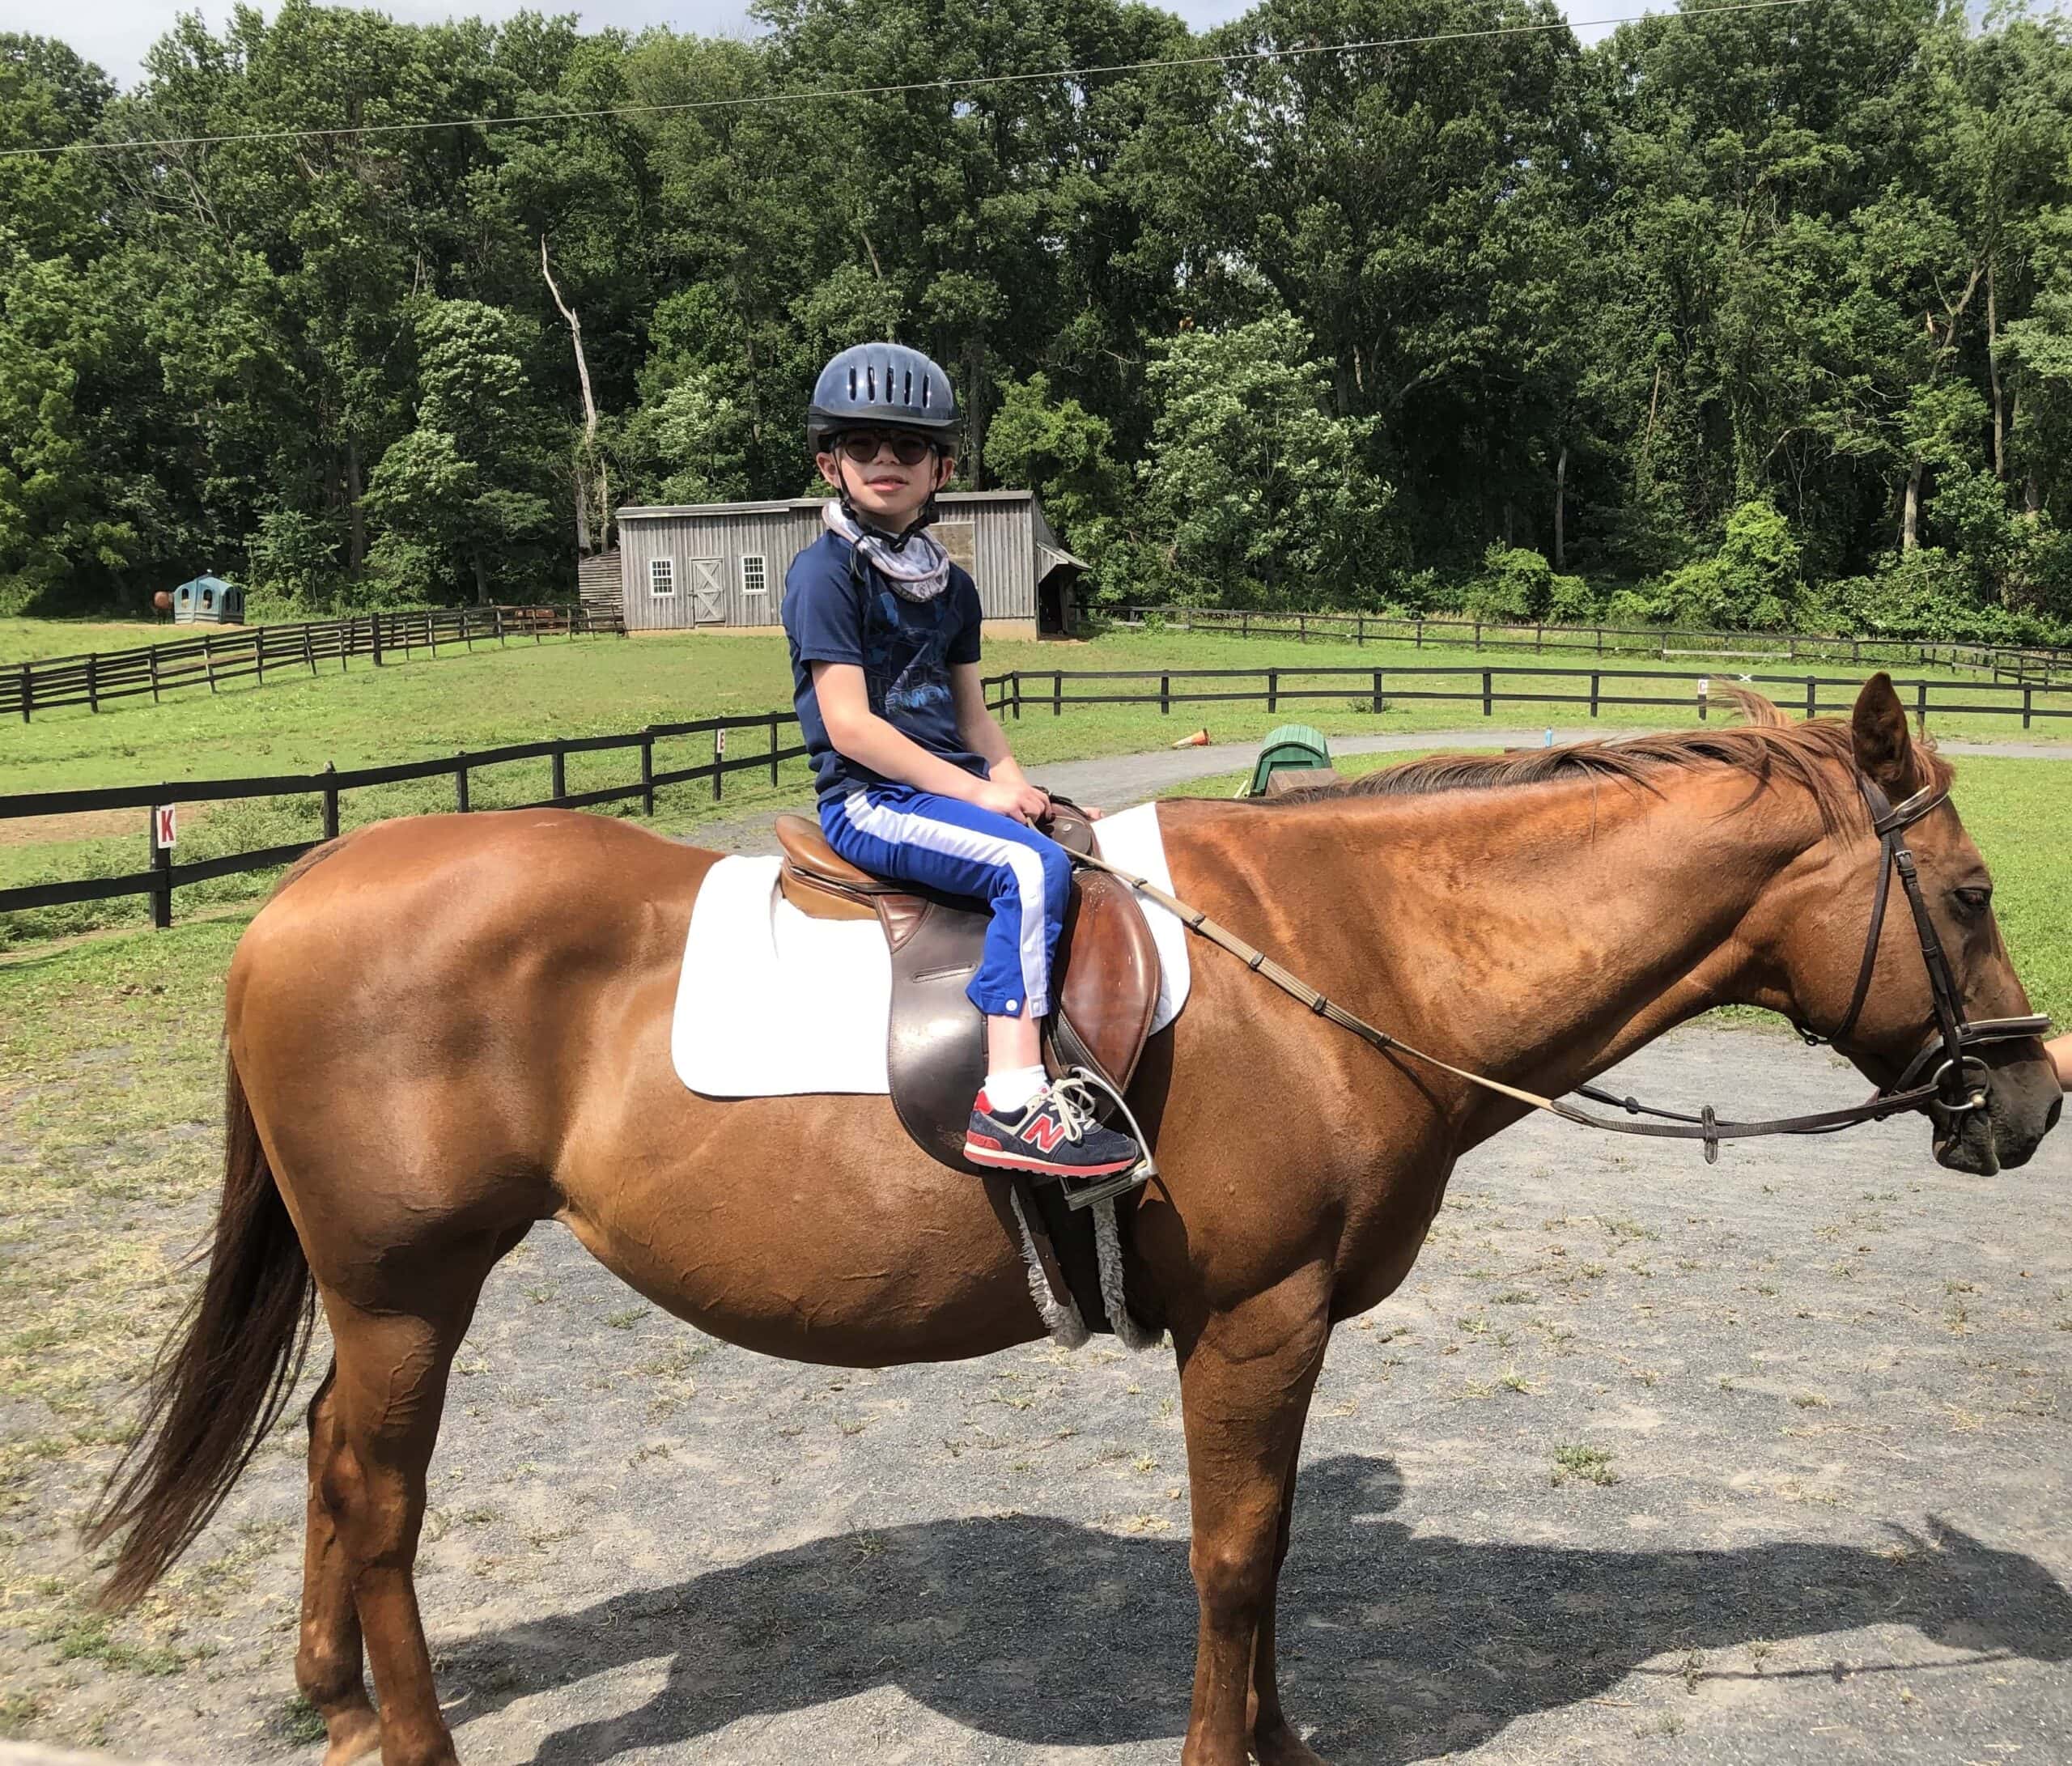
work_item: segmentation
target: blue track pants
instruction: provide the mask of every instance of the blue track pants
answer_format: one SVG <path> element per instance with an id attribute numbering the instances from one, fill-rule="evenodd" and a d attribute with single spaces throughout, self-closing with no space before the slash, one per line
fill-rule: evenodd
<path id="1" fill-rule="evenodd" d="M 988 1016 L 1041 1017 L 1051 1011 L 1050 970 L 1069 894 L 1071 861 L 1062 847 L 1020 821 L 957 800 L 897 784 L 868 787 L 820 807 L 822 829 L 837 854 L 870 873 L 949 894 L 983 899 L 992 915 L 979 970 L 966 992 L 974 1005 Z"/>

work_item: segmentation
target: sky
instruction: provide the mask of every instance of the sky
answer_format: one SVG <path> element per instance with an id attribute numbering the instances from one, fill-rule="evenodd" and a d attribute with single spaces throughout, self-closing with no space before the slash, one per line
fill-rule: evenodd
<path id="1" fill-rule="evenodd" d="M 138 78 L 144 51 L 182 11 L 200 11 L 211 23 L 220 24 L 229 10 L 223 0 L 77 0 L 56 19 L 49 0 L 0 0 L 0 32 L 58 36 L 125 87 Z M 566 0 L 531 0 L 533 9 L 553 13 L 575 11 L 588 29 L 617 26 L 635 31 L 658 23 L 698 34 L 749 35 L 752 28 L 745 6 L 735 0 L 600 0 L 595 4 L 568 4 Z M 378 8 L 400 19 L 422 23 L 455 15 L 501 18 L 521 10 L 527 0 L 390 0 Z M 1160 0 L 1197 29 L 1224 22 L 1249 9 L 1250 0 Z M 1586 19 L 1633 14 L 1650 8 L 1646 0 L 1572 0 L 1562 10 Z M 1585 32 L 1586 40 L 1603 33 Z"/>

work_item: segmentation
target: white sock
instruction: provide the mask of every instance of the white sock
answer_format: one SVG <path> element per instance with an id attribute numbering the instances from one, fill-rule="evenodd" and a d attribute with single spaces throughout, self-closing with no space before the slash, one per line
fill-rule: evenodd
<path id="1" fill-rule="evenodd" d="M 983 1086 L 988 1104 L 996 1111 L 1012 1115 L 1025 1108 L 1047 1082 L 1047 1072 L 1042 1065 L 1038 1064 L 987 1073 Z"/>

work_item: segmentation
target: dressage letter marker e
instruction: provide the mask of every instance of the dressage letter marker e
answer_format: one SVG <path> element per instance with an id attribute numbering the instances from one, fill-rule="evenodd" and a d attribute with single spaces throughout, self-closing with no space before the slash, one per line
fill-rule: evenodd
<path id="1" fill-rule="evenodd" d="M 176 804 L 156 805 L 154 809 L 153 843 L 155 848 L 161 850 L 172 850 L 176 843 Z"/>

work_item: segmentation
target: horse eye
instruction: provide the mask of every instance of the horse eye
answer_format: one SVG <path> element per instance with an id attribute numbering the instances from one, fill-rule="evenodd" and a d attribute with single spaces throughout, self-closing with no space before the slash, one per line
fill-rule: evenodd
<path id="1" fill-rule="evenodd" d="M 1958 889 L 1953 892 L 1957 903 L 1968 912 L 1976 914 L 1984 912 L 1990 903 L 1992 893 L 1990 888 L 1973 886 Z"/>

